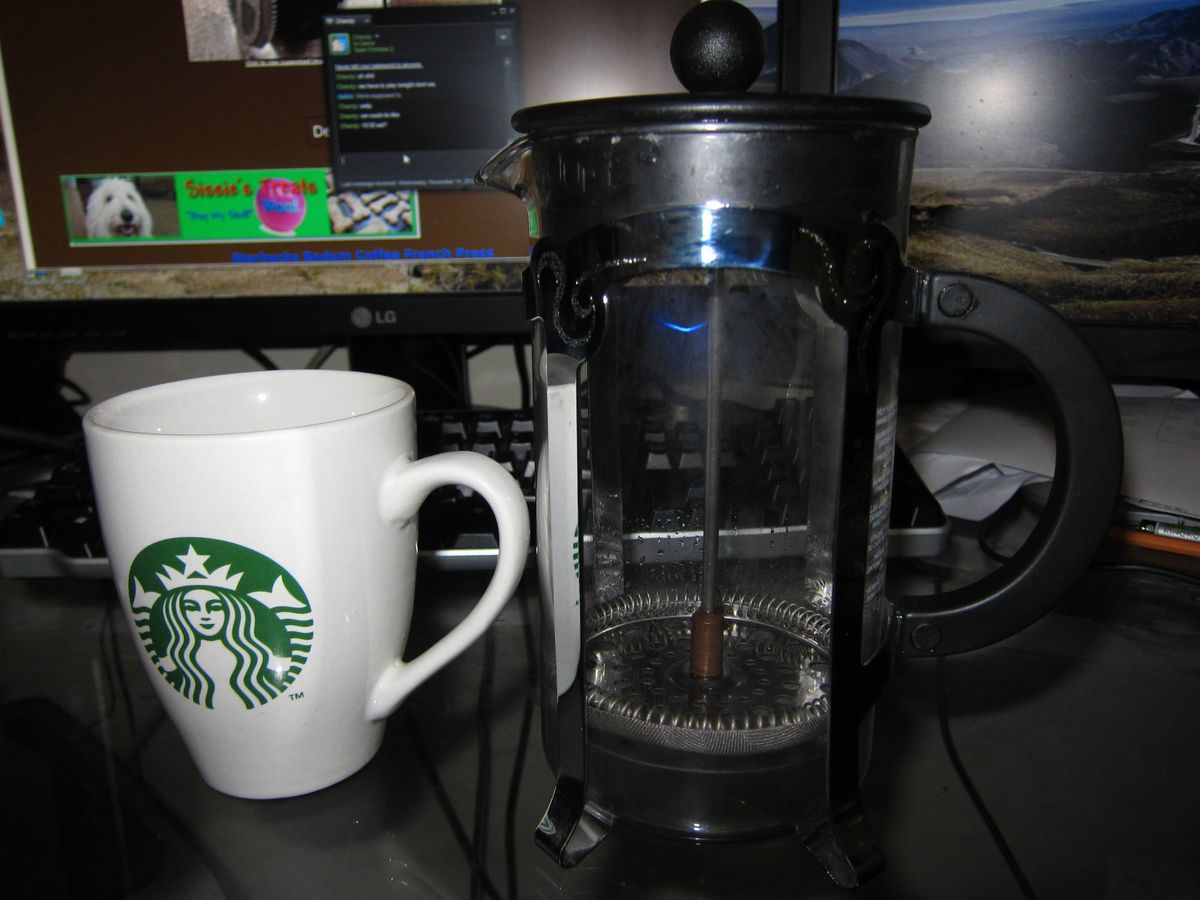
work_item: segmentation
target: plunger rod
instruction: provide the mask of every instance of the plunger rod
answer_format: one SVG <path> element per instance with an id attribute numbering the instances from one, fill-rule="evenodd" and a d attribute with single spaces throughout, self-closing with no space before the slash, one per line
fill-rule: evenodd
<path id="1" fill-rule="evenodd" d="M 696 678 L 719 678 L 722 673 L 723 641 L 723 612 L 717 582 L 720 547 L 720 411 L 722 390 L 721 381 L 721 297 L 724 286 L 724 275 L 720 273 L 708 302 L 707 357 L 708 361 L 705 436 L 704 534 L 700 607 L 692 617 L 691 672 Z"/>

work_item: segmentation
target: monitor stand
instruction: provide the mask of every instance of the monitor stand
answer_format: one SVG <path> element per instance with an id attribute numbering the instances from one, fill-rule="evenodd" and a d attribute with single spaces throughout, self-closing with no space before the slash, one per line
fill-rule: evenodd
<path id="1" fill-rule="evenodd" d="M 434 336 L 409 337 L 390 336 L 373 338 L 353 338 L 348 343 L 350 369 L 384 375 L 400 379 L 410 385 L 416 393 L 417 408 L 423 410 L 460 409 L 470 406 L 464 343 L 459 338 Z"/>
<path id="2" fill-rule="evenodd" d="M 13 342 L 0 351 L 0 383 L 7 386 L 0 394 L 0 425 L 52 437 L 76 435 L 81 427 L 80 414 L 63 392 L 65 382 L 65 366 L 69 354 L 61 348 L 44 345 L 23 346 Z"/>

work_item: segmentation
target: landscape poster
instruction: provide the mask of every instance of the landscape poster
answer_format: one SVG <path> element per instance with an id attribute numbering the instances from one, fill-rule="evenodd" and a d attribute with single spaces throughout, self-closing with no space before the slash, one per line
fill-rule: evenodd
<path id="1" fill-rule="evenodd" d="M 1004 280 L 1058 307 L 1075 321 L 1200 324 L 1200 4 L 1119 0 L 843 0 L 840 6 L 839 93 L 912 99 L 929 106 L 933 119 L 918 138 L 909 260 L 918 267 L 967 271 Z"/>

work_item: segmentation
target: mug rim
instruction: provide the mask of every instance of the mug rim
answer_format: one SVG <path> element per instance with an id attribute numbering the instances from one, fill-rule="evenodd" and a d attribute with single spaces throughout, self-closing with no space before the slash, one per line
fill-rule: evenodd
<path id="1" fill-rule="evenodd" d="M 409 384 L 389 376 L 348 370 L 280 369 L 219 374 L 182 379 L 131 390 L 102 401 L 88 410 L 83 419 L 85 429 L 124 435 L 158 438 L 224 438 L 282 433 L 325 427 L 375 416 L 398 405 L 412 404 L 414 392 Z M 277 388 L 285 381 L 297 398 L 305 398 L 307 385 L 320 381 L 328 383 L 336 380 L 344 382 L 352 388 L 348 397 L 336 399 L 337 411 L 331 405 L 325 412 L 313 406 L 298 404 L 274 423 L 261 422 L 224 426 L 214 419 L 214 426 L 206 428 L 151 427 L 144 423 L 160 411 L 158 422 L 168 421 L 173 413 L 178 419 L 181 413 L 167 409 L 166 404 L 188 397 L 201 398 L 213 391 L 233 391 L 255 383 L 268 383 Z M 213 398 L 208 396 L 206 413 L 220 415 L 213 407 Z M 143 421 L 129 421 L 135 416 Z"/>

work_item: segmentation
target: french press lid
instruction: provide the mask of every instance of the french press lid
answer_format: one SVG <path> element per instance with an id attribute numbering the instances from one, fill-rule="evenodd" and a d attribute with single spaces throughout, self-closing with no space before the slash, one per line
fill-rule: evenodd
<path id="1" fill-rule="evenodd" d="M 537 136 L 559 131 L 614 131 L 651 126 L 705 126 L 740 125 L 764 127 L 822 123 L 910 129 L 920 128 L 931 120 L 928 108 L 916 102 L 877 98 L 765 93 L 746 93 L 760 73 L 765 55 L 765 43 L 761 26 L 752 11 L 739 3 L 712 1 L 695 6 L 681 20 L 673 36 L 670 55 L 674 72 L 689 94 L 661 94 L 554 103 L 520 109 L 511 120 L 516 131 Z"/>
<path id="2" fill-rule="evenodd" d="M 689 207 L 771 209 L 790 214 L 802 210 L 823 227 L 849 226 L 842 218 L 868 208 L 902 237 L 907 228 L 907 184 L 917 130 L 929 121 L 930 111 L 922 104 L 891 99 L 747 92 L 761 69 L 765 53 L 762 29 L 751 10 L 731 0 L 710 0 L 691 9 L 680 22 L 672 38 L 671 59 L 677 76 L 689 92 L 553 103 L 520 109 L 511 122 L 523 135 L 494 156 L 481 170 L 476 181 L 515 194 L 532 207 L 540 234 L 565 238 L 594 226 L 651 210 Z"/>

